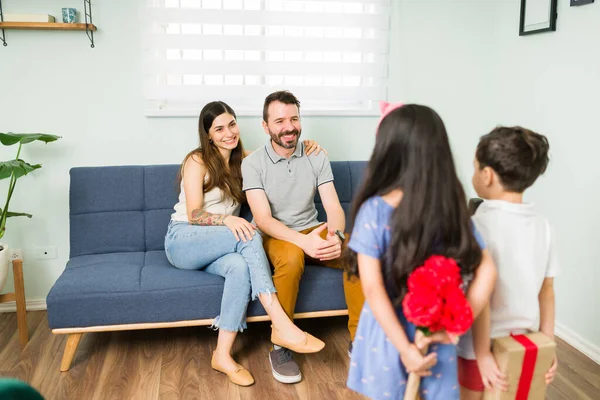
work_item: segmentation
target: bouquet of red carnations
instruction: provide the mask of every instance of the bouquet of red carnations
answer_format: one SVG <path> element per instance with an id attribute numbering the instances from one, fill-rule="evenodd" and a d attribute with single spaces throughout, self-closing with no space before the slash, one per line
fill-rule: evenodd
<path id="1" fill-rule="evenodd" d="M 473 322 L 473 316 L 471 308 L 464 293 L 460 269 L 455 260 L 438 255 L 433 255 L 428 258 L 422 266 L 416 268 L 408 278 L 408 291 L 403 300 L 402 304 L 405 317 L 417 327 L 416 342 L 418 334 L 426 336 L 439 331 L 446 331 L 448 335 L 458 336 L 464 334 L 471 326 Z M 414 373 L 410 373 L 405 392 L 405 400 L 413 400 L 417 398 L 420 382 L 419 376 Z M 425 354 L 428 348 L 420 350 Z"/>

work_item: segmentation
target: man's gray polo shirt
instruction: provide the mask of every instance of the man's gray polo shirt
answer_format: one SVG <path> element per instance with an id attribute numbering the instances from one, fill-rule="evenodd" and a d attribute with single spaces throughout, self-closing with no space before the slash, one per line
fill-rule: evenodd
<path id="1" fill-rule="evenodd" d="M 319 223 L 317 219 L 318 214 L 314 202 L 314 197 L 318 186 L 333 181 L 333 175 L 330 163 L 326 155 L 322 151 L 316 156 L 313 152 L 309 157 L 305 153 L 304 143 L 299 143 L 291 157 L 287 159 L 278 155 L 270 142 L 263 148 L 257 150 L 243 160 L 242 166 L 243 184 L 243 191 L 258 189 L 264 190 L 268 199 L 273 217 L 292 229 L 299 231 L 315 226 Z"/>

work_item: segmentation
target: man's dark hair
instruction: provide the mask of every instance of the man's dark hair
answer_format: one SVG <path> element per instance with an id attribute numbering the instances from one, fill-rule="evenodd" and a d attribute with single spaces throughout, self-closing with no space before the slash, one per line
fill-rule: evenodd
<path id="1" fill-rule="evenodd" d="M 274 92 L 267 96 L 264 103 L 263 112 L 263 121 L 268 123 L 268 108 L 271 103 L 278 101 L 284 104 L 295 104 L 300 110 L 300 103 L 298 99 L 290 92 L 286 90 Z"/>

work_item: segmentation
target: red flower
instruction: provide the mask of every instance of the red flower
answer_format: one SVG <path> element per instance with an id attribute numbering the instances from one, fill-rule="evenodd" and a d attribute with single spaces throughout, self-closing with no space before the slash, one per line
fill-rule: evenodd
<path id="1" fill-rule="evenodd" d="M 438 277 L 437 282 L 440 286 L 442 285 L 449 284 L 453 286 L 458 286 L 462 283 L 462 279 L 460 275 L 460 269 L 455 260 L 437 255 L 428 257 L 424 264 L 424 268 L 430 268 L 435 271 Z"/>
<path id="2" fill-rule="evenodd" d="M 437 292 L 439 287 L 438 276 L 436 272 L 433 268 L 429 268 L 425 266 L 422 266 L 415 269 L 410 275 L 408 279 L 408 292 L 429 290 L 430 291 Z"/>
<path id="3" fill-rule="evenodd" d="M 404 313 L 407 319 L 417 326 L 424 327 L 429 327 L 437 321 L 439 321 L 442 315 L 442 308 L 443 304 L 442 299 L 438 296 L 436 292 L 428 290 L 411 291 L 403 298 L 403 307 Z"/>
<path id="4" fill-rule="evenodd" d="M 440 324 L 448 333 L 455 335 L 462 335 L 469 329 L 473 322 L 473 317 L 472 310 L 462 290 L 456 287 L 454 288 L 448 288 L 444 294 L 444 304 Z"/>
<path id="5" fill-rule="evenodd" d="M 408 321 L 421 328 L 434 332 L 445 329 L 448 333 L 458 335 L 465 333 L 473 323 L 473 317 L 471 308 L 461 288 L 462 284 L 460 269 L 455 260 L 436 255 L 428 258 L 423 265 L 415 269 L 408 278 L 408 292 L 403 301 L 403 311 Z"/>

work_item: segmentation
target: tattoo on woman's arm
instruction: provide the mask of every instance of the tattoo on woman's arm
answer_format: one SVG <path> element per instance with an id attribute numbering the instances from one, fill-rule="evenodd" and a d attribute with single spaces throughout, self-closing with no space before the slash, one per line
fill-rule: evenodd
<path id="1" fill-rule="evenodd" d="M 194 209 L 191 214 L 191 218 L 189 222 L 192 224 L 204 226 L 219 226 L 224 225 L 224 221 L 227 215 L 217 214 L 213 214 L 209 212 L 205 211 L 201 209 Z"/>

